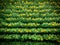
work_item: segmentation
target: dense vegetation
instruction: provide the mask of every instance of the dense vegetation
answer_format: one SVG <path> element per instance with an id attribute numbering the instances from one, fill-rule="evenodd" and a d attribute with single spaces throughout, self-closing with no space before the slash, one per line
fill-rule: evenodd
<path id="1" fill-rule="evenodd" d="M 59 0 L 1 0 L 0 3 L 1 1 L 0 6 L 1 4 L 0 9 L 0 39 L 4 40 L 7 41 L 5 40 L 10 40 L 11 41 L 12 40 L 25 41 L 29 40 L 27 41 L 40 41 L 40 43 L 31 43 L 33 44 L 28 43 L 25 45 L 30 45 L 28 44 L 33 45 L 31 44 L 36 45 L 41 45 L 39 44 L 44 45 L 45 44 L 46 45 L 55 45 L 55 43 L 53 44 L 51 42 L 47 43 L 46 41 L 51 41 L 55 42 L 56 40 L 56 44 L 57 42 L 60 43 L 60 33 L 59 35 L 60 31 L 60 4 Z M 2 42 L 1 45 L 4 45 Z M 18 41 L 18 45 L 20 44 Z M 13 43 L 13 45 L 17 45 L 15 44 Z M 24 43 L 22 44 L 24 45 Z M 44 41 L 46 42 L 43 42 Z"/>

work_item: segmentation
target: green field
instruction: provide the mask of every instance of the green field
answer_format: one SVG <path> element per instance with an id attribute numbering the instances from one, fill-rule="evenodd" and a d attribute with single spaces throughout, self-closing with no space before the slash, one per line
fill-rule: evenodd
<path id="1" fill-rule="evenodd" d="M 1 40 L 0 45 L 60 45 L 60 1 L 58 0 L 1 0 L 0 3 L 0 42 Z"/>

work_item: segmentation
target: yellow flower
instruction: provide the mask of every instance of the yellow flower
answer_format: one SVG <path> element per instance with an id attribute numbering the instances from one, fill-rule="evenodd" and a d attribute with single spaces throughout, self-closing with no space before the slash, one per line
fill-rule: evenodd
<path id="1" fill-rule="evenodd" d="M 30 6 L 30 8 L 35 8 L 32 6 Z"/>
<path id="2" fill-rule="evenodd" d="M 23 11 L 23 7 L 20 6 L 19 9 L 20 7 Z M 21 11 L 21 10 L 20 9 L 20 11 Z"/>
<path id="3" fill-rule="evenodd" d="M 29 17 L 29 15 L 26 16 Z"/>
<path id="4" fill-rule="evenodd" d="M 56 24 L 56 22 L 52 22 L 52 26 L 55 26 Z"/>
<path id="5" fill-rule="evenodd" d="M 38 12 L 38 10 L 34 10 L 34 12 Z"/>
<path id="6" fill-rule="evenodd" d="M 28 31 L 31 32 L 31 30 Z"/>
<path id="7" fill-rule="evenodd" d="M 58 26 L 60 26 L 60 23 L 57 23 Z"/>
<path id="8" fill-rule="evenodd" d="M 44 12 L 46 10 L 41 10 L 41 12 Z"/>
<path id="9" fill-rule="evenodd" d="M 57 5 L 58 8 L 60 8 L 60 6 Z"/>
<path id="10" fill-rule="evenodd" d="M 43 14 L 43 16 L 46 16 L 46 14 Z"/>
<path id="11" fill-rule="evenodd" d="M 57 31 L 57 29 L 53 29 L 56 31 Z"/>
<path id="12" fill-rule="evenodd" d="M 49 40 L 51 37 L 48 37 Z"/>
<path id="13" fill-rule="evenodd" d="M 17 2 L 14 2 L 15 5 Z"/>
<path id="14" fill-rule="evenodd" d="M 6 20 L 11 20 L 11 18 L 6 18 Z"/>
<path id="15" fill-rule="evenodd" d="M 21 15 L 25 15 L 27 14 L 23 14 Z"/>
<path id="16" fill-rule="evenodd" d="M 31 20 L 30 16 L 28 19 L 27 17 L 27 20 Z"/>
<path id="17" fill-rule="evenodd" d="M 57 12 L 57 10 L 52 11 L 55 12 Z"/>
<path id="18" fill-rule="evenodd" d="M 27 24 L 24 24 L 25 27 Z"/>
<path id="19" fill-rule="evenodd" d="M 19 8 L 21 6 L 16 6 L 16 8 Z"/>
<path id="20" fill-rule="evenodd" d="M 41 25 L 37 23 L 36 25 Z"/>
<path id="21" fill-rule="evenodd" d="M 29 32 L 27 29 L 25 32 Z"/>
<path id="22" fill-rule="evenodd" d="M 50 10 L 51 9 L 47 9 L 43 11 L 47 11 L 46 12 Z"/>
<path id="23" fill-rule="evenodd" d="M 34 4 L 31 2 L 25 1 L 27 2 L 24 4 Z"/>
<path id="24" fill-rule="evenodd" d="M 42 31 L 41 29 L 41 32 L 45 32 L 47 31 L 43 29 Z"/>
<path id="25" fill-rule="evenodd" d="M 35 20 L 35 18 L 32 18 L 32 20 Z"/>
<path id="26" fill-rule="evenodd" d="M 10 4 L 12 4 L 11 2 Z"/>
<path id="27" fill-rule="evenodd" d="M 34 30 L 35 32 L 39 32 L 40 31 Z"/>
<path id="28" fill-rule="evenodd" d="M 29 16 L 32 16 L 32 14 L 29 14 Z"/>
<path id="29" fill-rule="evenodd" d="M 8 24 L 8 26 L 11 26 L 11 24 Z"/>
<path id="30" fill-rule="evenodd" d="M 40 20 L 43 20 L 41 17 Z"/>
<path id="31" fill-rule="evenodd" d="M 3 11 L 5 10 L 0 10 Z"/>
<path id="32" fill-rule="evenodd" d="M 21 16 L 23 15 L 19 15 L 17 16 Z"/>
<path id="33" fill-rule="evenodd" d="M 50 2 L 43 2 L 48 4 Z"/>
<path id="34" fill-rule="evenodd" d="M 32 10 L 25 10 L 28 12 L 32 12 Z"/>
<path id="35" fill-rule="evenodd" d="M 13 15 L 11 14 L 9 14 L 9 15 Z M 7 15 L 8 15 L 8 14 L 7 14 Z"/>
<path id="36" fill-rule="evenodd" d="M 53 18 L 50 18 L 51 21 Z"/>
<path id="37" fill-rule="evenodd" d="M 18 30 L 18 32 L 22 32 L 22 30 Z"/>
<path id="38" fill-rule="evenodd" d="M 13 31 L 16 32 L 16 30 Z"/>
<path id="39" fill-rule="evenodd" d="M 44 4 L 43 6 L 39 6 L 39 8 L 44 8 Z"/>
<path id="40" fill-rule="evenodd" d="M 29 2 L 27 0 L 25 4 L 29 4 Z"/>
<path id="41" fill-rule="evenodd" d="M 41 2 L 39 2 L 37 3 L 42 5 L 44 3 Z"/>
<path id="42" fill-rule="evenodd" d="M 9 30 L 5 30 L 5 32 L 9 32 Z"/>
<path id="43" fill-rule="evenodd" d="M 36 6 L 32 6 L 35 8 L 36 8 Z"/>
<path id="44" fill-rule="evenodd" d="M 52 24 L 52 26 L 55 26 L 55 24 Z"/>
<path id="45" fill-rule="evenodd" d="M 60 40 L 57 40 L 57 42 L 60 42 Z"/>
<path id="46" fill-rule="evenodd" d="M 5 25 L 8 26 L 7 22 Z"/>

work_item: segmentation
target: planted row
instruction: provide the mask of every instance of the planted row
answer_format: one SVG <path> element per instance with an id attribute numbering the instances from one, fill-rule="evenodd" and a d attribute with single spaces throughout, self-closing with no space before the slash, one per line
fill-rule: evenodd
<path id="1" fill-rule="evenodd" d="M 0 44 L 2 45 L 6 45 L 4 44 L 9 45 L 30 45 L 28 44 L 33 45 L 53 45 L 58 44 L 56 42 L 54 43 L 47 41 L 49 42 L 31 42 L 29 41 L 25 42 L 17 41 L 19 42 L 13 41 L 15 42 L 1 42 Z"/>
<path id="2" fill-rule="evenodd" d="M 38 9 L 33 10 L 31 9 L 27 10 L 29 9 L 25 9 L 21 10 L 23 9 L 15 10 L 7 9 L 2 12 L 5 14 L 16 13 L 27 13 L 25 12 L 30 13 L 44 13 L 49 12 L 53 12 L 53 13 L 58 11 L 59 13 L 59 10 L 54 10 L 49 9 L 45 9 L 41 10 L 41 9 L 36 10 Z"/>
<path id="3" fill-rule="evenodd" d="M 20 22 L 12 23 L 1 22 L 1 26 L 13 27 L 36 27 L 40 25 L 39 23 L 24 23 Z"/>
<path id="4" fill-rule="evenodd" d="M 0 26 L 5 27 L 3 26 L 10 27 L 60 27 L 60 23 L 52 22 L 48 23 L 46 22 L 41 24 L 39 23 L 25 23 L 19 22 L 13 23 L 1 22 Z"/>
<path id="5" fill-rule="evenodd" d="M 60 15 L 60 14 L 56 14 L 54 13 L 48 14 L 50 13 L 45 14 L 33 13 L 25 14 L 27 13 L 23 14 L 13 13 L 9 14 L 3 14 L 3 17 L 8 18 L 6 17 L 10 18 L 9 17 L 15 18 L 26 17 L 36 18 L 43 17 L 41 18 L 50 17 L 52 18 L 57 17 L 57 19 Z"/>
<path id="6" fill-rule="evenodd" d="M 0 39 L 15 39 L 24 41 L 25 40 L 30 40 L 28 39 L 32 40 L 36 40 L 38 41 L 49 40 L 53 41 L 56 40 L 60 40 L 60 36 L 59 35 L 49 34 L 38 35 L 34 34 L 33 35 L 27 34 L 19 35 L 21 34 L 8 34 L 4 35 L 0 35 Z"/>
<path id="7" fill-rule="evenodd" d="M 22 22 L 54 22 L 52 21 L 56 22 L 59 22 L 60 21 L 60 17 L 56 18 L 58 17 L 52 18 L 34 18 L 28 17 L 30 18 L 26 18 L 20 17 L 22 18 L 6 18 L 3 20 L 1 21 L 13 22 L 21 21 Z"/>
<path id="8" fill-rule="evenodd" d="M 14 2 L 14 4 L 13 6 L 11 2 L 10 5 L 12 5 L 7 7 L 10 8 L 14 9 L 15 7 L 15 9 L 20 8 L 28 8 L 32 9 L 43 8 L 47 8 L 51 7 L 50 8 L 54 6 L 55 5 L 56 8 L 57 4 L 60 4 L 57 2 L 58 3 L 54 2 L 49 2 L 51 3 L 47 2 L 42 3 L 44 2 L 37 2 L 39 3 L 34 2 L 30 4 L 28 3 L 29 4 L 25 4 L 24 0 L 21 4 L 21 2 Z M 52 5 L 53 3 L 53 6 L 51 6 Z M 22 3 L 23 3 L 23 4 L 22 5 Z M 50 5 L 49 5 L 49 4 L 50 4 Z"/>
<path id="9" fill-rule="evenodd" d="M 31 29 L 27 28 L 0 28 L 0 33 L 60 33 L 60 27 L 59 29 L 57 28 L 36 28 L 38 29 L 34 28 L 29 28 Z"/>

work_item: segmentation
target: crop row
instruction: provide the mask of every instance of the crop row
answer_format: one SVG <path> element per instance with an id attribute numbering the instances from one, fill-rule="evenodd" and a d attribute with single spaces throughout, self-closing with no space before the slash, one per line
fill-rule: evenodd
<path id="1" fill-rule="evenodd" d="M 6 45 L 4 44 L 9 45 L 54 45 L 58 43 L 54 42 L 56 43 L 48 42 L 31 42 L 29 41 L 25 42 L 17 41 L 19 42 L 14 41 L 12 42 L 1 42 L 0 44 L 2 45 Z M 60 43 L 59 42 L 59 44 L 60 44 Z"/>
<path id="2" fill-rule="evenodd" d="M 25 14 L 27 13 L 20 14 L 16 13 L 13 13 L 9 14 L 2 14 L 4 18 L 5 17 L 11 17 L 15 18 L 24 17 L 29 17 L 34 18 L 32 17 L 36 18 L 43 17 L 41 18 L 49 17 L 53 18 L 51 17 L 55 18 L 53 17 L 59 17 L 60 15 L 60 14 L 53 13 L 49 14 L 50 13 L 44 14 L 35 13 L 31 13 Z"/>
<path id="3" fill-rule="evenodd" d="M 55 7 L 59 7 L 58 6 L 56 2 L 49 2 L 51 3 L 47 2 L 42 3 L 44 2 L 40 3 L 42 2 L 38 2 L 39 4 L 36 3 L 36 2 L 29 4 L 24 4 L 23 2 L 23 4 L 20 2 L 15 2 L 15 5 L 12 5 L 12 3 L 10 3 L 11 7 L 10 6 L 8 7 L 13 9 L 14 8 L 35 8 L 33 9 L 40 8 L 44 8 L 48 7 L 46 8 L 53 7 L 55 5 Z M 52 4 L 53 6 L 51 6 Z M 6 4 L 6 3 L 5 2 L 5 4 Z M 16 5 L 16 3 L 17 3 L 17 4 Z M 45 3 L 45 4 L 44 5 L 44 3 Z M 46 3 L 47 3 L 47 4 L 46 5 Z M 54 4 L 54 3 L 55 3 L 56 4 Z"/>
<path id="4" fill-rule="evenodd" d="M 7 6 L 7 8 L 5 10 L 7 10 L 10 9 L 13 13 L 15 11 L 18 10 L 17 12 L 19 12 L 19 10 L 21 10 L 20 13 L 22 10 L 24 10 L 28 12 L 30 10 L 30 12 L 32 12 L 32 10 L 42 10 L 42 12 L 45 12 L 45 9 L 47 11 L 51 9 L 53 12 L 54 10 L 60 10 L 60 7 L 57 5 L 57 6 L 52 6 L 48 4 L 48 5 L 42 5 L 42 6 L 40 5 L 40 6 L 34 6 L 33 4 L 31 7 L 30 5 L 24 5 L 24 6 L 14 6 L 14 5 Z M 15 10 L 13 11 L 13 10 Z M 4 12 L 4 11 L 3 11 Z M 36 11 L 35 11 L 36 12 Z M 41 12 L 41 11 L 40 12 Z"/>
<path id="5" fill-rule="evenodd" d="M 0 39 L 12 39 L 23 40 L 21 41 L 25 40 L 29 40 L 27 39 L 34 40 L 42 41 L 45 40 L 54 40 L 52 41 L 56 40 L 60 40 L 60 36 L 59 35 L 49 34 L 40 35 L 32 34 L 34 35 L 26 34 L 21 35 L 19 34 L 7 34 L 5 35 L 0 35 Z"/>
<path id="6" fill-rule="evenodd" d="M 41 0 L 43 1 L 39 0 L 34 0 L 36 1 L 31 2 L 33 1 L 26 1 L 16 2 L 13 4 L 23 4 L 21 3 L 26 4 L 27 4 L 30 5 L 28 4 L 33 5 L 40 4 L 41 5 L 45 4 L 49 4 L 49 2 L 48 0 L 45 1 Z M 51 2 L 50 4 L 56 4 L 60 2 L 55 3 L 57 2 Z"/>
<path id="7" fill-rule="evenodd" d="M 21 10 L 23 9 L 15 10 L 7 9 L 2 12 L 6 14 L 15 13 L 27 13 L 25 12 L 30 13 L 28 12 L 33 13 L 41 13 L 50 12 L 54 12 L 52 13 L 56 12 L 55 13 L 60 11 L 60 10 L 56 10 L 46 9 L 42 9 L 44 10 L 38 9 L 39 10 L 35 9 L 33 10 L 31 9 L 27 10 L 29 9 L 25 9 Z"/>
<path id="8" fill-rule="evenodd" d="M 14 4 L 49 4 L 49 0 L 34 0 L 36 1 L 29 0 L 25 0 L 27 1 L 23 0 L 11 0 L 13 1 L 9 0 L 8 2 L 10 3 L 14 2 Z M 59 0 L 58 1 L 56 0 L 50 0 L 51 2 L 51 4 L 56 4 L 59 3 L 60 5 Z M 8 1 L 3 0 L 6 2 Z M 57 2 L 58 3 L 56 3 L 56 2 Z"/>
<path id="9" fill-rule="evenodd" d="M 26 18 L 20 17 L 22 18 L 5 18 L 4 21 L 2 17 L 2 19 L 0 18 L 1 21 L 13 22 L 19 22 L 17 21 L 26 22 L 35 22 L 37 23 L 40 22 L 38 23 L 43 22 L 59 22 L 60 21 L 60 17 L 56 18 L 58 17 L 54 18 L 34 18 L 28 17 L 30 18 Z"/>
<path id="10" fill-rule="evenodd" d="M 41 28 L 36 28 L 38 29 L 34 28 L 29 29 L 27 28 L 0 28 L 0 33 L 59 33 L 60 31 L 60 27 L 59 29 L 55 28 L 45 28 L 47 29 Z"/>
<path id="11" fill-rule="evenodd" d="M 11 27 L 60 27 L 60 23 L 53 22 L 47 23 L 48 22 L 44 23 L 40 24 L 41 23 L 24 23 L 20 22 L 12 23 L 1 22 L 0 26 L 4 26 Z"/>
<path id="12" fill-rule="evenodd" d="M 18 4 L 18 5 L 16 4 L 15 5 L 12 5 L 10 4 L 10 6 L 7 7 L 10 8 L 14 9 L 14 8 L 30 8 L 33 9 L 33 8 L 36 9 L 36 8 L 44 8 L 45 7 L 45 8 L 47 7 L 49 8 L 50 7 L 52 6 L 48 4 L 45 4 L 46 5 L 34 4 L 34 5 L 33 4 L 30 4 L 30 5 L 27 4 L 28 5 Z M 48 6 L 47 5 L 48 5 Z M 10 7 L 11 6 L 11 7 Z M 46 6 L 46 7 L 45 7 Z"/>

